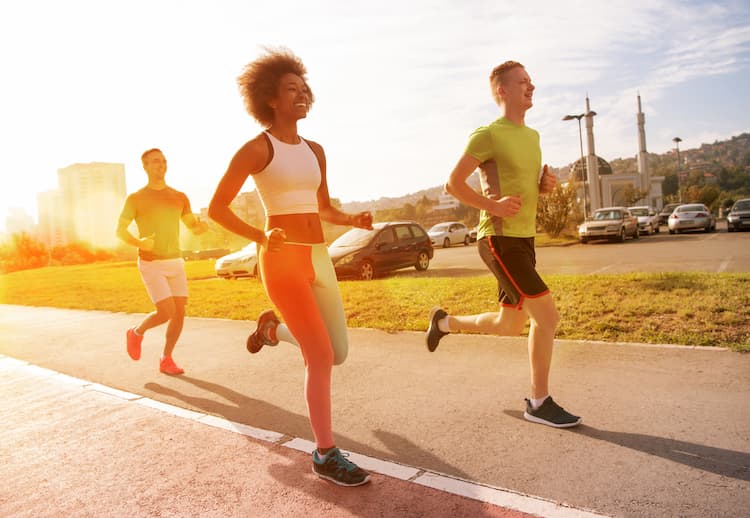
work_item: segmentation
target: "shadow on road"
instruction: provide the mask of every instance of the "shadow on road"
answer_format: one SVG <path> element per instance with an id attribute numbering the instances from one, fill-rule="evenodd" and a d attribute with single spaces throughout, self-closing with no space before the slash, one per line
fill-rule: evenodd
<path id="1" fill-rule="evenodd" d="M 329 509 L 346 509 L 350 515 L 365 518 L 406 515 L 419 516 L 437 516 L 444 510 L 441 506 L 449 505 L 450 515 L 458 518 L 499 516 L 497 511 L 488 510 L 483 502 L 452 496 L 447 497 L 444 493 L 425 487 L 403 484 L 387 478 L 380 483 L 354 488 L 340 487 L 311 476 L 311 463 L 309 459 L 289 455 L 289 463 L 274 462 L 268 466 L 268 473 L 280 483 L 296 491 L 303 491 L 316 501 L 328 502 L 322 506 Z M 251 398 L 219 384 L 187 376 L 174 378 L 224 398 L 231 404 L 218 402 L 211 398 L 189 395 L 157 383 L 147 383 L 143 386 L 149 391 L 180 400 L 192 407 L 214 415 L 218 414 L 233 421 L 293 435 L 289 432 L 303 427 L 309 429 L 309 421 L 307 416 L 295 414 L 273 405 Z M 414 444 L 395 435 L 376 432 L 396 451 L 401 448 L 417 449 Z M 348 449 L 365 452 L 367 447 L 349 439 L 341 439 Z M 442 464 L 447 471 L 456 471 L 455 467 Z M 280 430 L 282 422 L 288 430 Z"/>
<path id="2" fill-rule="evenodd" d="M 750 481 L 750 454 L 736 451 L 713 447 L 672 439 L 641 434 L 603 430 L 583 424 L 577 427 L 569 429 L 570 432 L 642 452 L 695 468 L 723 476 L 745 481 Z M 505 410 L 506 415 L 523 420 L 523 414 L 517 411 Z"/>
<path id="3" fill-rule="evenodd" d="M 182 401 L 192 408 L 214 415 L 219 415 L 231 421 L 306 439 L 313 441 L 308 417 L 290 412 L 279 407 L 247 396 L 216 383 L 183 375 L 174 378 L 221 397 L 232 404 L 221 403 L 211 398 L 189 395 L 161 384 L 150 382 L 145 384 L 144 388 L 155 393 Z M 382 459 L 418 458 L 423 468 L 468 479 L 468 475 L 459 468 L 422 449 L 409 439 L 381 430 L 374 430 L 374 435 L 386 445 L 388 451 L 384 452 L 334 432 L 338 445 L 344 449 Z"/>

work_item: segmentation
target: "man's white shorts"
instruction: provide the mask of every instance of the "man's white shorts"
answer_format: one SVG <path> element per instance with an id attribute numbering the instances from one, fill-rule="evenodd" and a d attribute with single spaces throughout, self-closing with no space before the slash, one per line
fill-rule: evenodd
<path id="1" fill-rule="evenodd" d="M 184 260 L 181 258 L 146 261 L 138 258 L 138 268 L 147 291 L 152 302 L 155 303 L 170 297 L 188 297 L 188 292 L 187 279 L 185 269 Z"/>

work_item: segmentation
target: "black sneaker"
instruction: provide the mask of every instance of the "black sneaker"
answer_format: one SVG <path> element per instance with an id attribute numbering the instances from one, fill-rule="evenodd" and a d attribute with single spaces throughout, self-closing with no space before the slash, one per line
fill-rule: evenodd
<path id="1" fill-rule="evenodd" d="M 447 316 L 447 313 L 441 308 L 435 307 L 431 309 L 429 316 L 429 326 L 426 335 L 426 341 L 427 347 L 430 352 L 434 352 L 441 338 L 450 333 L 442 332 L 438 326 L 438 321 Z"/>
<path id="2" fill-rule="evenodd" d="M 246 346 L 248 351 L 253 354 L 259 352 L 264 345 L 273 346 L 278 345 L 278 340 L 271 340 L 268 333 L 271 329 L 275 329 L 280 323 L 273 310 L 267 310 L 262 313 L 258 317 L 256 330 L 248 336 Z"/>
<path id="3" fill-rule="evenodd" d="M 549 395 L 538 409 L 534 410 L 529 399 L 526 399 L 526 410 L 523 417 L 529 421 L 558 428 L 564 428 L 576 426 L 581 423 L 581 417 L 570 414 L 556 403 Z"/>
<path id="4" fill-rule="evenodd" d="M 370 481 L 370 474 L 347 459 L 348 454 L 341 452 L 338 448 L 334 448 L 325 455 L 320 455 L 316 449 L 313 453 L 313 472 L 322 478 L 343 486 L 360 486 Z"/>

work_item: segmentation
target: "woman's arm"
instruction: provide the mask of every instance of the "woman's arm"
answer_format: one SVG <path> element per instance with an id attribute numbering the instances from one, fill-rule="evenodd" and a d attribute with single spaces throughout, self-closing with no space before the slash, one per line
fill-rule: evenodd
<path id="1" fill-rule="evenodd" d="M 223 227 L 236 234 L 266 246 L 268 240 L 264 231 L 245 222 L 232 211 L 230 205 L 239 192 L 249 175 L 261 171 L 266 165 L 269 159 L 269 151 L 263 135 L 259 135 L 239 149 L 232 159 L 227 170 L 218 185 L 209 205 L 208 213 L 210 218 Z"/>

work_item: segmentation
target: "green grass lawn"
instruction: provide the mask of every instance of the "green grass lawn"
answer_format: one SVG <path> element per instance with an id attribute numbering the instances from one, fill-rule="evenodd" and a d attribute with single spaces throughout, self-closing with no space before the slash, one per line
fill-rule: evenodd
<path id="1" fill-rule="evenodd" d="M 561 317 L 558 338 L 729 347 L 737 351 L 750 351 L 750 274 L 669 273 L 665 274 L 581 275 L 553 275 L 544 277 L 555 298 Z M 492 311 L 497 307 L 496 282 L 488 275 L 469 277 L 424 277 L 414 273 L 369 281 L 340 281 L 340 287 L 350 327 L 375 328 L 390 331 L 427 329 L 427 313 L 433 305 L 440 305 L 453 314 L 470 314 Z M 152 309 L 134 262 L 34 269 L 0 275 L 0 303 L 133 313 L 148 312 Z M 261 284 L 255 279 L 226 281 L 215 278 L 212 260 L 186 262 L 190 291 L 188 316 L 254 320 L 261 311 L 271 306 Z"/>

